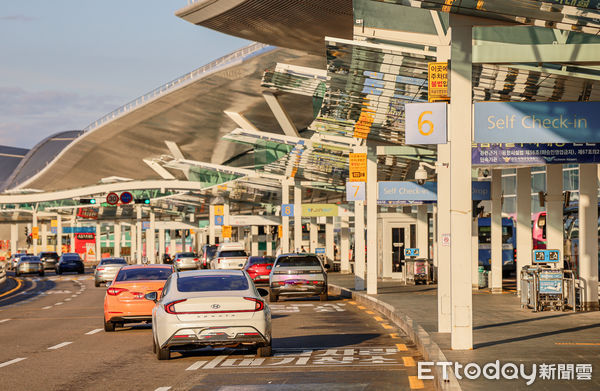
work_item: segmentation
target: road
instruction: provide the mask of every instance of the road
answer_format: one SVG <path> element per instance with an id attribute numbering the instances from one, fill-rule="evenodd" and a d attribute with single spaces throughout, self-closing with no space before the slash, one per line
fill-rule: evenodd
<path id="1" fill-rule="evenodd" d="M 11 281 L 10 289 L 0 294 L 0 365 L 2 389 L 11 390 L 174 390 L 218 390 L 225 391 L 248 390 L 391 390 L 434 389 L 431 382 L 417 380 L 416 363 L 422 359 L 414 346 L 384 317 L 350 300 L 333 297 L 327 302 L 309 299 L 295 299 L 271 304 L 273 315 L 273 358 L 257 358 L 250 351 L 227 349 L 206 349 L 184 354 L 173 353 L 170 361 L 158 361 L 152 351 L 151 325 L 141 324 L 107 333 L 102 329 L 102 309 L 105 287 L 94 288 L 92 274 L 55 276 L 53 272 L 48 272 L 45 277 L 24 277 Z"/>

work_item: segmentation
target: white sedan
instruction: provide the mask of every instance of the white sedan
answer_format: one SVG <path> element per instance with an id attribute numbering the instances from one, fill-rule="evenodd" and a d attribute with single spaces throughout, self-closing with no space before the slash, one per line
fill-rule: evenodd
<path id="1" fill-rule="evenodd" d="M 166 282 L 160 298 L 156 292 L 146 293 L 145 298 L 156 302 L 152 315 L 152 324 L 154 351 L 160 361 L 169 359 L 172 348 L 179 350 L 193 349 L 206 346 L 219 347 L 240 347 L 244 346 L 256 348 L 258 357 L 271 356 L 271 313 L 269 305 L 261 298 L 269 294 L 266 290 L 256 288 L 246 272 L 239 270 L 195 270 L 183 272 L 173 273 Z"/>

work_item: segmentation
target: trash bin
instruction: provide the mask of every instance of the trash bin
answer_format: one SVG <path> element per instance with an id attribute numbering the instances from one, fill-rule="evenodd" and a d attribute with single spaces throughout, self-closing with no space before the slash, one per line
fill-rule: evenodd
<path id="1" fill-rule="evenodd" d="M 478 286 L 480 289 L 489 287 L 488 286 L 488 273 L 483 266 L 479 266 L 479 271 Z"/>

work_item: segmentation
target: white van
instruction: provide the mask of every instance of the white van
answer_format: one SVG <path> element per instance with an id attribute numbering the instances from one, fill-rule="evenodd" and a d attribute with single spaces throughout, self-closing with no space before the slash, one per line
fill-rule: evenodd
<path id="1" fill-rule="evenodd" d="M 211 269 L 242 269 L 248 258 L 248 254 L 246 252 L 243 244 L 239 243 L 223 243 L 218 246 L 217 252 L 211 261 Z"/>

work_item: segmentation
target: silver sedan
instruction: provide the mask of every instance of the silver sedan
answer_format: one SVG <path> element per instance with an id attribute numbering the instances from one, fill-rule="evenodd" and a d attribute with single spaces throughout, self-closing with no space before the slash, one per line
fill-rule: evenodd
<path id="1" fill-rule="evenodd" d="M 95 286 L 99 287 L 101 283 L 105 283 L 113 280 L 119 271 L 122 267 L 127 265 L 126 259 L 122 258 L 110 257 L 112 258 L 103 258 L 100 262 L 96 267 L 94 272 Z"/>

